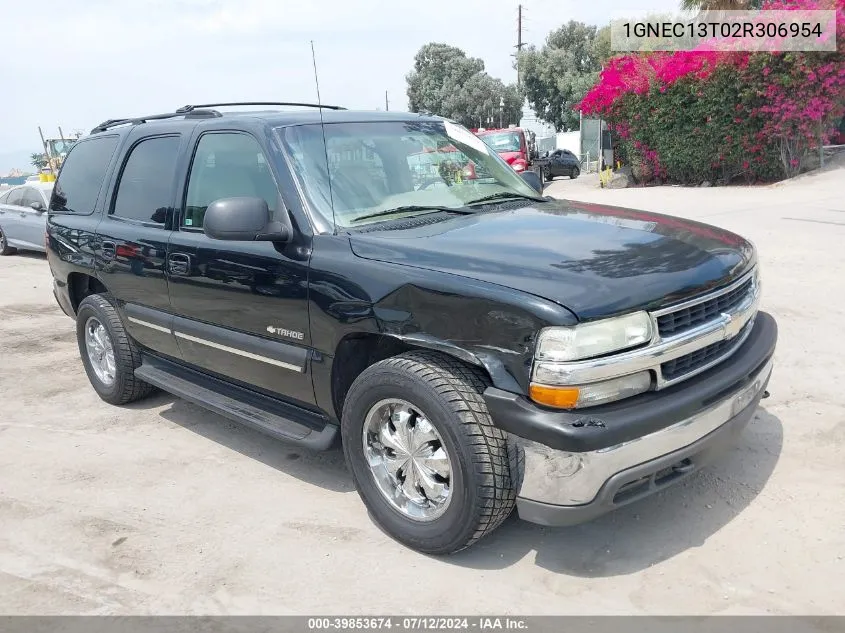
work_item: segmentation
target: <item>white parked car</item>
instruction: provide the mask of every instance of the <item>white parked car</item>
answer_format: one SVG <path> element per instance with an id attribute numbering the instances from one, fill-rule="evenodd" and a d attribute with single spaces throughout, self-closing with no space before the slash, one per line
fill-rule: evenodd
<path id="1" fill-rule="evenodd" d="M 0 194 L 0 255 L 10 255 L 18 249 L 45 252 L 44 240 L 46 225 L 47 211 L 54 183 L 33 182 L 15 187 Z"/>

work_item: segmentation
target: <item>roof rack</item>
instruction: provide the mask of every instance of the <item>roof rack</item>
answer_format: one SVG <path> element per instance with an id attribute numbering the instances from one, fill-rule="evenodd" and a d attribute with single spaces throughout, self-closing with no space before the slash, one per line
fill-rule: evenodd
<path id="1" fill-rule="evenodd" d="M 167 119 L 182 116 L 186 118 L 212 118 L 224 116 L 218 111 L 210 108 L 221 106 L 267 105 L 321 108 L 336 110 L 345 110 L 346 108 L 339 106 L 332 105 L 292 102 L 267 102 L 257 101 L 255 102 L 234 102 L 194 105 L 187 105 L 179 108 L 173 112 L 131 118 L 111 119 L 104 121 L 91 130 L 91 134 L 102 132 L 117 126 L 127 124 L 139 124 L 147 121 Z"/>
<path id="2" fill-rule="evenodd" d="M 224 116 L 216 110 L 198 109 L 193 109 L 186 112 L 179 112 L 165 113 L 139 117 L 118 119 L 111 119 L 104 122 L 92 129 L 90 133 L 93 134 L 104 131 L 120 125 L 129 124 L 138 124 L 153 120 L 160 120 L 183 116 L 186 118 L 211 118 Z"/>
<path id="3" fill-rule="evenodd" d="M 334 110 L 347 110 L 343 107 L 334 105 L 293 102 L 292 102 L 254 101 L 256 102 L 236 102 L 216 103 L 196 105 L 186 105 L 176 111 L 180 113 L 190 112 L 199 108 L 210 108 L 224 106 L 236 106 L 257 105 L 264 106 L 268 105 L 285 106 L 292 106 L 318 108 L 322 108 Z"/>

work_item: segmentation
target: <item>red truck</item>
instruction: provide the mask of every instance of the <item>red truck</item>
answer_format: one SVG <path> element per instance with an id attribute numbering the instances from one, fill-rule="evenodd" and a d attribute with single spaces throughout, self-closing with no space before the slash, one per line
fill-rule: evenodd
<path id="1" fill-rule="evenodd" d="M 502 129 L 482 129 L 472 130 L 476 135 L 480 137 L 519 173 L 530 169 L 535 158 L 536 153 L 534 149 L 533 136 L 531 132 L 519 127 L 511 127 Z"/>

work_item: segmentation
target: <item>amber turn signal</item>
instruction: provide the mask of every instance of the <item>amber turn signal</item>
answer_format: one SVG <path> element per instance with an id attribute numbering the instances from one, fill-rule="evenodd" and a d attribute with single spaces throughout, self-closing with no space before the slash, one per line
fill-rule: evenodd
<path id="1" fill-rule="evenodd" d="M 551 386 L 531 383 L 529 390 L 530 397 L 535 403 L 557 408 L 574 408 L 578 401 L 580 392 L 579 387 Z"/>

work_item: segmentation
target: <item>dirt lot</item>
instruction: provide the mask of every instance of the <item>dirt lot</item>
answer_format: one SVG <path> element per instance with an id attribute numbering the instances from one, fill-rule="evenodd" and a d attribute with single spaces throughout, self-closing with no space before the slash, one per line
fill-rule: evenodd
<path id="1" fill-rule="evenodd" d="M 68 614 L 229 613 L 287 614 L 622 613 L 677 614 L 742 613 L 845 613 L 842 588 L 845 577 L 845 393 L 841 385 L 845 339 L 838 333 L 845 318 L 842 275 L 845 270 L 845 169 L 777 186 L 748 189 L 687 189 L 599 190 L 591 177 L 552 183 L 550 194 L 676 213 L 724 226 L 752 238 L 760 249 L 764 276 L 764 307 L 779 319 L 781 339 L 769 398 L 733 452 L 685 485 L 581 527 L 548 530 L 511 519 L 499 531 L 470 550 L 448 559 L 427 558 L 400 547 L 373 526 L 353 490 L 339 451 L 316 456 L 282 445 L 164 394 L 122 410 L 102 403 L 90 388 L 79 361 L 72 323 L 52 301 L 48 266 L 42 256 L 0 257 L 0 612 Z"/>

